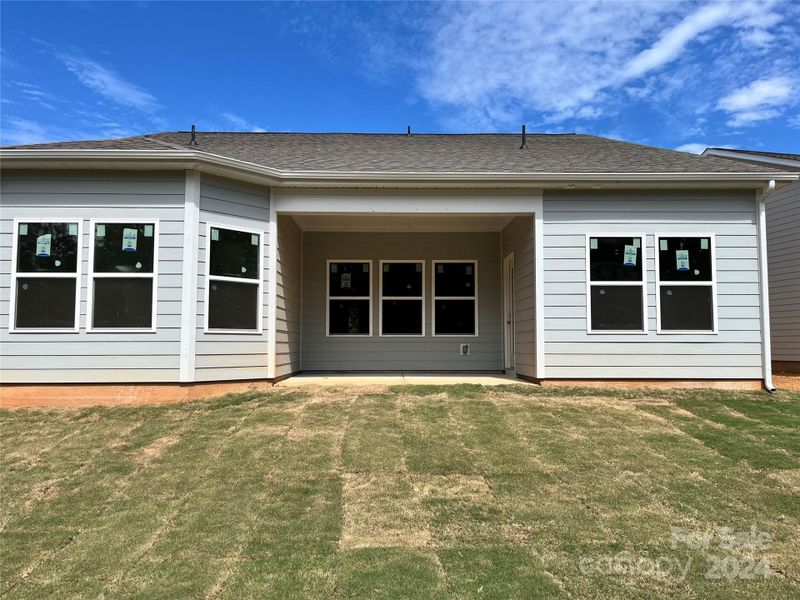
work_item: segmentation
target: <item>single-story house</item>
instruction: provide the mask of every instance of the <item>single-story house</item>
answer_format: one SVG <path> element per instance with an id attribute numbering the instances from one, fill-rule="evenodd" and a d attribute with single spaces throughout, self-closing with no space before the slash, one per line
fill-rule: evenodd
<path id="1" fill-rule="evenodd" d="M 540 381 L 605 380 L 709 380 L 772 387 L 764 206 L 771 192 L 798 180 L 798 173 L 771 165 L 688 154 L 588 135 L 552 134 L 420 135 L 196 132 L 192 130 L 116 139 L 9 147 L 0 150 L 2 208 L 0 236 L 0 374 L 7 393 L 22 384 L 180 384 L 281 379 L 300 372 L 385 372 L 390 371 L 505 372 Z"/>
<path id="2" fill-rule="evenodd" d="M 767 248 L 769 275 L 769 293 L 772 359 L 774 370 L 800 373 L 800 183 L 794 183 L 774 193 L 766 207 Z M 800 154 L 717 148 L 709 148 L 704 151 L 704 156 L 717 156 L 739 160 L 748 163 L 765 165 L 791 172 L 800 173 Z"/>

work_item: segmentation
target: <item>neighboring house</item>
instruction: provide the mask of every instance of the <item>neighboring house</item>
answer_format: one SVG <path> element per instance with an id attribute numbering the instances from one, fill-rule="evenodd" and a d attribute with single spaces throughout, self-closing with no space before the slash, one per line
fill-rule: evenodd
<path id="1" fill-rule="evenodd" d="M 800 182 L 782 189 L 771 196 L 766 206 L 767 239 L 769 274 L 769 296 L 773 369 L 800 373 Z M 704 151 L 704 156 L 717 156 L 739 160 L 752 164 L 764 165 L 790 172 L 800 172 L 800 154 L 709 148 Z"/>
<path id="2" fill-rule="evenodd" d="M 536 380 L 717 380 L 770 381 L 769 345 L 764 344 L 764 225 L 759 208 L 765 193 L 798 180 L 788 169 L 681 153 L 586 135 L 451 135 L 211 133 L 174 132 L 112 140 L 44 144 L 2 149 L 2 228 L 0 232 L 0 335 L 3 383 L 182 383 L 283 378 L 302 371 L 507 371 Z"/>

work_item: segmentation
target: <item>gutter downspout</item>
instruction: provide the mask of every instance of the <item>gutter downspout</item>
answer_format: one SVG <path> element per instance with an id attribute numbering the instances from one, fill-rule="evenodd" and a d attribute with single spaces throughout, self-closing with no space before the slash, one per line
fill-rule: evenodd
<path id="1" fill-rule="evenodd" d="M 776 390 L 772 380 L 771 338 L 769 306 L 768 265 L 766 219 L 766 201 L 775 188 L 775 180 L 771 180 L 757 198 L 758 231 L 759 251 L 759 277 L 761 301 L 760 300 L 761 314 L 763 376 L 764 388 L 771 393 Z"/>

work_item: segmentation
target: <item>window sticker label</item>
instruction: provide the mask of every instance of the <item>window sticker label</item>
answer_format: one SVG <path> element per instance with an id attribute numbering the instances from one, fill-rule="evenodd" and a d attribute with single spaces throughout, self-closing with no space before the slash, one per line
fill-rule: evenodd
<path id="1" fill-rule="evenodd" d="M 473 266 L 471 265 L 469 265 L 467 266 L 465 271 L 467 275 L 472 275 L 473 273 Z"/>
<path id="2" fill-rule="evenodd" d="M 153 233 L 154 229 L 153 225 L 149 224 L 151 225 L 146 224 L 144 227 L 144 237 L 153 237 Z"/>
<path id="3" fill-rule="evenodd" d="M 590 238 L 590 248 L 591 250 L 595 250 L 598 249 L 598 239 L 596 238 Z"/>
<path id="4" fill-rule="evenodd" d="M 416 263 L 416 272 L 420 273 L 422 270 L 422 264 L 418 263 Z"/>
<path id="5" fill-rule="evenodd" d="M 77 236 L 78 234 L 78 224 L 74 223 L 70 223 L 68 229 L 69 235 L 72 236 Z"/>
<path id="6" fill-rule="evenodd" d="M 383 267 L 383 271 L 387 273 L 390 271 L 390 265 L 388 264 L 384 264 Z"/>
<path id="7" fill-rule="evenodd" d="M 219 230 L 215 228 L 211 228 L 211 240 L 214 241 L 219 241 Z"/>
<path id="8" fill-rule="evenodd" d="M 636 248 L 640 248 L 641 246 L 641 239 L 639 238 L 633 238 L 633 246 Z"/>
<path id="9" fill-rule="evenodd" d="M 51 234 L 45 234 L 37 237 L 36 254 L 37 257 L 50 257 L 51 253 Z"/>
<path id="10" fill-rule="evenodd" d="M 331 273 L 337 273 L 338 269 L 338 265 L 336 264 L 331 264 Z"/>
<path id="11" fill-rule="evenodd" d="M 369 269 L 369 265 L 366 263 L 362 265 L 362 271 L 365 273 L 367 273 Z"/>
<path id="12" fill-rule="evenodd" d="M 677 270 L 685 272 L 689 270 L 689 250 L 676 250 L 676 260 Z"/>
<path id="13" fill-rule="evenodd" d="M 635 267 L 637 262 L 637 250 L 636 246 L 632 245 L 625 245 L 624 254 L 624 266 Z"/>
<path id="14" fill-rule="evenodd" d="M 707 238 L 701 238 L 700 243 L 700 249 L 703 250 L 708 250 L 709 248 L 709 239 Z"/>
<path id="15" fill-rule="evenodd" d="M 19 235 L 24 235 L 22 236 L 28 235 L 28 224 L 22 222 L 19 226 Z"/>
<path id="16" fill-rule="evenodd" d="M 668 249 L 668 241 L 664 239 L 661 239 L 660 242 L 660 250 L 663 251 L 667 251 Z"/>
<path id="17" fill-rule="evenodd" d="M 123 228 L 122 245 L 122 252 L 134 252 L 137 250 L 138 230 L 134 228 Z"/>
<path id="18" fill-rule="evenodd" d="M 437 267 L 437 273 L 442 274 L 444 271 L 444 267 L 442 264 L 438 264 Z"/>
<path id="19" fill-rule="evenodd" d="M 350 289 L 351 287 L 351 274 L 349 273 L 342 273 L 340 280 L 340 287 L 343 289 Z"/>
<path id="20" fill-rule="evenodd" d="M 105 236 L 106 228 L 105 224 L 97 224 L 96 227 L 96 237 L 100 238 L 104 238 Z"/>
<path id="21" fill-rule="evenodd" d="M 259 235 L 257 234 L 252 234 L 251 237 L 251 245 L 256 246 L 260 245 L 259 244 Z"/>

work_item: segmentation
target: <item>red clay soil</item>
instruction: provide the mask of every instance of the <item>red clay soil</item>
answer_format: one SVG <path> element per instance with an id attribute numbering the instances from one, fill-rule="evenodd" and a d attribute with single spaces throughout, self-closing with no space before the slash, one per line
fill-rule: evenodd
<path id="1" fill-rule="evenodd" d="M 773 383 L 779 390 L 800 391 L 800 374 L 796 373 L 777 373 L 773 375 Z"/>

